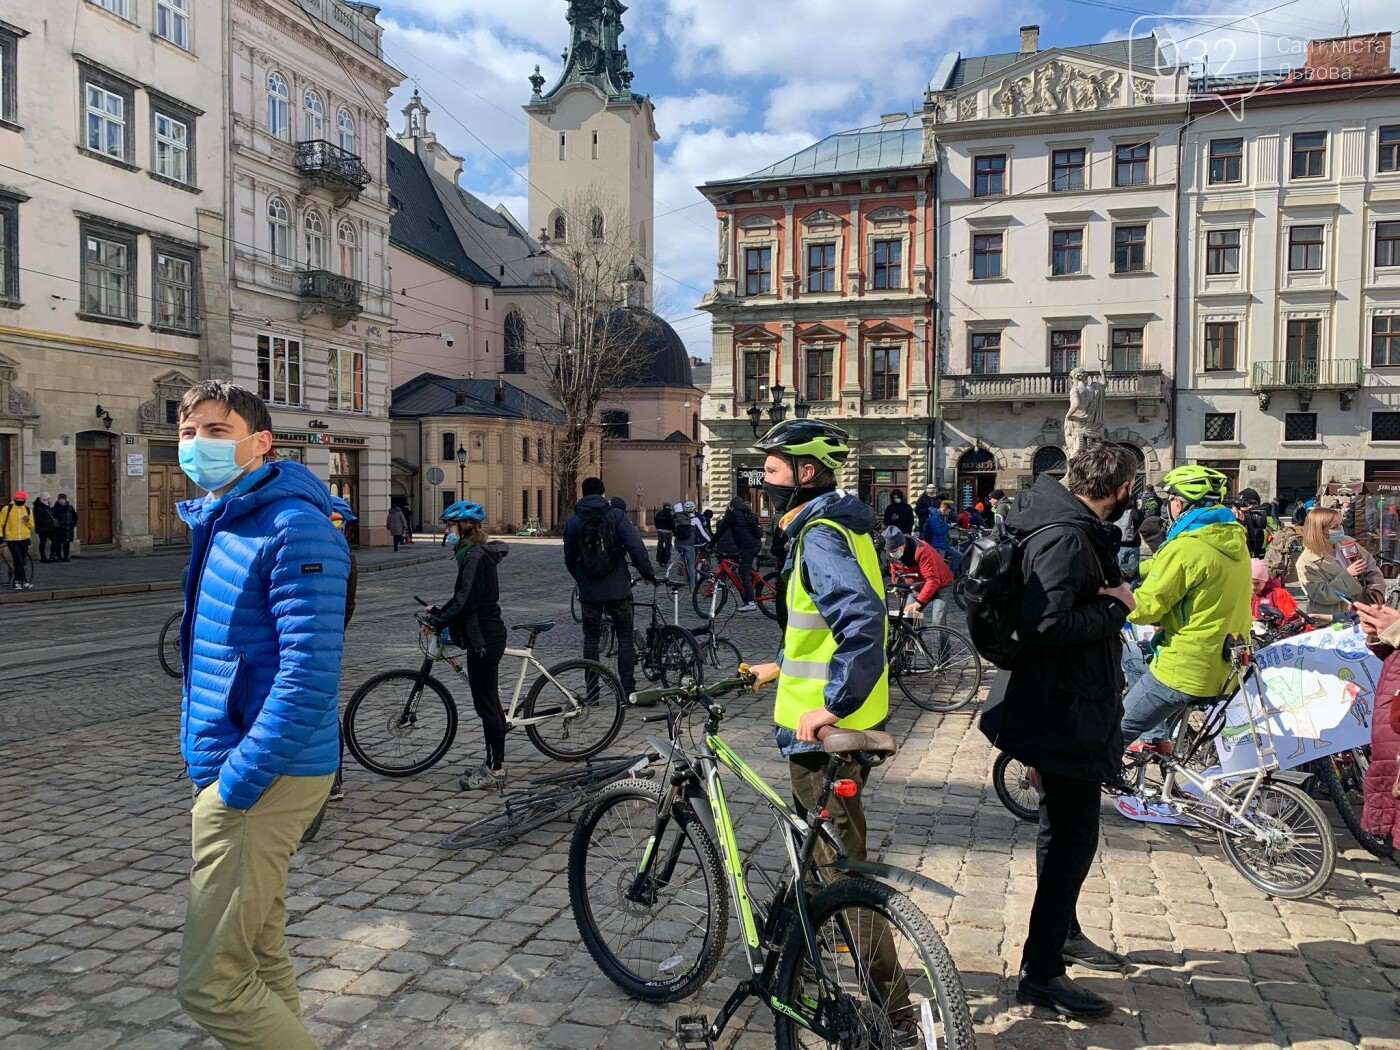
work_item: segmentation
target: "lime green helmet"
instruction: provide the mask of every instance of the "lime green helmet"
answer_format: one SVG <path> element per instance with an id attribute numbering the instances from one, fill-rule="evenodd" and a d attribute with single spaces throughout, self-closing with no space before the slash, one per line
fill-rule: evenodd
<path id="1" fill-rule="evenodd" d="M 1171 470 L 1162 478 L 1162 485 L 1168 494 L 1182 499 L 1192 505 L 1218 504 L 1228 495 L 1228 478 L 1219 471 L 1201 465 L 1189 464 Z"/>
<path id="2" fill-rule="evenodd" d="M 794 457 L 811 457 L 830 470 L 836 471 L 845 463 L 850 451 L 850 439 L 846 431 L 832 424 L 813 419 L 792 419 L 775 424 L 754 446 L 757 451 Z"/>

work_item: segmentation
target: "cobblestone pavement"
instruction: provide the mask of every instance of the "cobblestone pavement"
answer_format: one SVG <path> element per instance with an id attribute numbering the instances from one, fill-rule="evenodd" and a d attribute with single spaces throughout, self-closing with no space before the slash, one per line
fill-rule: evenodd
<path id="1" fill-rule="evenodd" d="M 1081 914 L 1094 935 L 1132 955 L 1134 974 L 1083 978 L 1120 1005 L 1112 1019 L 1092 1026 L 1063 1023 L 1009 1001 L 1034 879 L 1033 828 L 1013 822 L 988 787 L 991 753 L 968 714 L 920 715 L 902 703 L 892 722 L 905 747 L 871 782 L 871 840 L 886 857 L 956 887 L 956 900 L 915 895 L 948 941 L 974 1004 L 980 1041 L 987 1047 L 1267 1046 L 1400 1048 L 1393 998 L 1400 976 L 1400 868 L 1368 858 L 1339 830 L 1344 856 L 1327 891 L 1308 902 L 1278 902 L 1249 887 L 1226 863 L 1212 836 L 1129 824 L 1106 812 L 1103 848 L 1085 890 Z M 0 609 L 6 661 L 0 697 L 0 1050 L 213 1047 L 180 1012 L 173 993 L 188 861 L 188 793 L 177 753 L 178 688 L 155 664 L 154 635 L 173 605 L 152 595 Z M 487 809 L 490 801 L 455 792 L 454 778 L 481 750 L 469 704 L 453 752 L 441 766 L 418 778 L 390 781 L 347 767 L 348 800 L 333 807 L 320 836 L 292 864 L 289 935 L 309 1026 L 327 1048 L 656 1048 L 678 1013 L 716 1010 L 739 976 L 740 954 L 733 943 L 720 976 L 693 1001 L 668 1008 L 631 1002 L 602 977 L 580 945 L 568 903 L 565 873 L 568 823 L 548 825 L 498 853 L 447 853 L 434 846 L 443 833 Z M 346 695 L 371 672 L 415 663 L 411 594 L 444 598 L 453 573 L 447 563 L 366 576 L 346 667 Z M 512 618 L 557 617 L 547 657 L 562 656 L 579 645 L 555 544 L 518 542 L 503 566 L 503 589 Z M 732 703 L 726 736 L 778 785 L 786 773 L 771 743 L 768 700 Z M 761 617 L 734 621 L 729 632 L 750 659 L 771 654 L 777 629 Z M 771 1042 L 768 1016 L 749 1007 L 740 1014 L 725 1045 L 758 1048 Z M 548 768 L 521 737 L 511 736 L 508 759 L 522 777 Z M 743 798 L 731 805 L 746 836 L 765 834 L 764 813 Z M 646 729 L 631 721 L 615 750 L 639 747 Z"/>

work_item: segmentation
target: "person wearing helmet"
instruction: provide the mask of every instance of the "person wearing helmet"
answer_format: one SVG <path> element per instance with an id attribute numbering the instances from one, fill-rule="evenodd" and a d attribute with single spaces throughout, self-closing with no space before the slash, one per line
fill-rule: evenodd
<path id="1" fill-rule="evenodd" d="M 26 491 L 14 491 L 11 504 L 0 509 L 0 538 L 6 545 L 11 557 L 14 578 L 12 586 L 15 590 L 32 590 L 32 562 L 29 550 L 34 529 L 33 510 L 27 505 L 28 497 Z"/>
<path id="2" fill-rule="evenodd" d="M 1132 749 L 1170 753 L 1166 720 L 1194 701 L 1217 697 L 1229 677 L 1231 666 L 1226 644 L 1230 637 L 1249 638 L 1251 625 L 1251 568 L 1244 529 L 1224 502 L 1228 492 L 1228 478 L 1212 468 L 1187 464 L 1168 472 L 1162 480 L 1169 529 L 1135 595 L 1137 606 L 1128 618 L 1136 625 L 1157 625 L 1150 668 L 1125 697 L 1122 727 L 1124 742 Z"/>
<path id="3" fill-rule="evenodd" d="M 352 549 L 347 546 L 349 557 L 349 572 L 347 580 L 344 624 L 347 629 L 354 615 L 357 591 L 358 575 L 357 562 Z M 357 517 L 348 501 L 341 497 L 332 495 L 330 521 L 343 536 L 346 524 L 358 521 Z M 341 736 L 341 757 L 329 797 L 329 801 L 338 801 L 344 799 L 343 780 L 343 758 L 344 740 Z"/>
<path id="4" fill-rule="evenodd" d="M 703 518 L 696 513 L 695 501 L 686 500 L 683 504 L 676 504 L 674 532 L 677 568 L 668 567 L 666 577 L 668 581 L 679 578 L 683 569 L 689 589 L 693 590 L 696 583 L 696 571 L 697 549 L 711 542 L 711 536 Z"/>
<path id="5" fill-rule="evenodd" d="M 458 567 L 453 597 L 442 607 L 430 606 L 422 618 L 427 631 L 436 633 L 446 628 L 452 644 L 466 650 L 467 674 L 476 711 L 482 722 L 486 756 L 480 767 L 467 769 L 457 783 L 462 790 L 501 789 L 508 780 L 504 751 L 507 727 L 499 696 L 498 669 L 506 647 L 507 633 L 501 613 L 497 566 L 509 550 L 504 542 L 488 539 L 483 527 L 487 514 L 482 506 L 472 501 L 456 501 L 444 511 L 441 519 L 451 527 L 448 540 L 455 547 L 454 556 Z"/>

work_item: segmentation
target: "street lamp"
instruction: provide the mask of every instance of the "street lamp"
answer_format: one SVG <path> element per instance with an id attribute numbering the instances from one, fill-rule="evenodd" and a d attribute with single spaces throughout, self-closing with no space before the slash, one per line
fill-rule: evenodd
<path id="1" fill-rule="evenodd" d="M 796 418 L 800 419 L 804 419 L 808 418 L 810 411 L 810 405 L 801 400 L 797 400 L 794 406 Z"/>
<path id="2" fill-rule="evenodd" d="M 465 499 L 465 465 L 467 457 L 467 451 L 460 443 L 455 455 L 457 464 L 459 468 L 459 484 L 458 499 Z"/>
<path id="3" fill-rule="evenodd" d="M 697 499 L 697 503 L 700 502 L 702 488 L 704 456 L 702 451 L 697 451 L 692 458 L 695 470 L 695 484 Z"/>
<path id="4" fill-rule="evenodd" d="M 756 401 L 751 401 L 746 413 L 748 417 L 754 437 L 757 438 L 760 434 L 760 427 L 762 419 L 762 410 L 758 405 Z"/>
<path id="5" fill-rule="evenodd" d="M 783 400 L 785 392 L 784 386 L 776 383 L 772 388 L 773 401 L 768 410 L 768 416 L 771 424 L 775 425 L 782 422 L 786 418 L 787 410 Z"/>

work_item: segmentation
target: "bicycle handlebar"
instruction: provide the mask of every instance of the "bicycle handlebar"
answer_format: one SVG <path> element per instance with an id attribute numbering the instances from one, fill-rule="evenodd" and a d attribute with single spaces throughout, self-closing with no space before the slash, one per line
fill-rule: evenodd
<path id="1" fill-rule="evenodd" d="M 730 693 L 753 688 L 757 676 L 749 673 L 742 673 L 739 677 L 704 686 L 699 685 L 664 687 L 635 691 L 629 696 L 629 703 L 638 707 L 651 707 L 666 699 L 708 701 Z"/>

